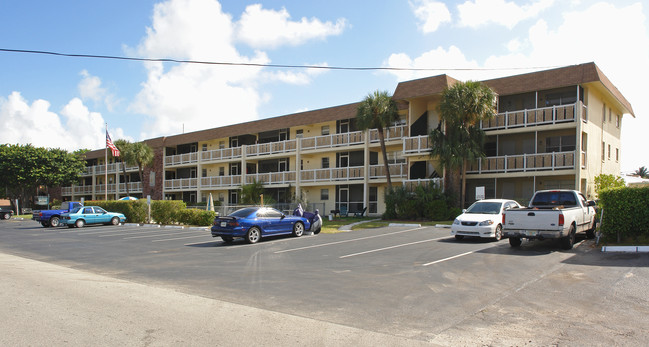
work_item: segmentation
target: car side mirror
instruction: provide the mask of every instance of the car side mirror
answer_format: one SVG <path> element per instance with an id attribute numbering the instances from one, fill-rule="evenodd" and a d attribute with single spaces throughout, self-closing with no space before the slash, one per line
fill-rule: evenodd
<path id="1" fill-rule="evenodd" d="M 462 213 L 465 213 L 467 209 L 462 209 Z"/>
<path id="2" fill-rule="evenodd" d="M 281 219 L 283 219 L 287 216 L 284 214 L 283 214 L 281 215 Z"/>
<path id="3" fill-rule="evenodd" d="M 587 206 L 591 206 L 594 207 L 596 206 L 596 202 L 592 200 L 591 200 L 587 202 Z"/>

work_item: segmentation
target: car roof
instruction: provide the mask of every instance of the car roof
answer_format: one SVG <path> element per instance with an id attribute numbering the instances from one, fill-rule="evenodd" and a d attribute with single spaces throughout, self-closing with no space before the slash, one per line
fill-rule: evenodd
<path id="1" fill-rule="evenodd" d="M 513 202 L 517 202 L 515 200 L 509 199 L 481 199 L 483 200 L 478 200 L 475 202 L 497 202 L 501 203 L 513 201 Z"/>

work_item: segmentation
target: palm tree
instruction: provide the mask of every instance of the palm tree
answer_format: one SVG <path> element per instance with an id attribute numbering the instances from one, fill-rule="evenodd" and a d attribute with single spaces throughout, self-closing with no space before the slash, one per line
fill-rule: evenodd
<path id="1" fill-rule="evenodd" d="M 461 207 L 465 206 L 466 174 L 466 169 L 468 162 L 485 156 L 483 147 L 484 133 L 480 128 L 481 120 L 493 117 L 496 113 L 495 101 L 497 96 L 494 91 L 479 82 L 468 81 L 463 83 L 458 83 L 444 90 L 439 107 L 440 118 L 444 123 L 444 130 L 441 126 L 431 131 L 429 135 L 431 148 L 431 156 L 437 156 L 442 167 L 461 170 Z"/>
<path id="2" fill-rule="evenodd" d="M 642 178 L 649 178 L 649 170 L 644 166 L 643 166 L 636 170 L 635 174 Z"/>
<path id="3" fill-rule="evenodd" d="M 379 137 L 388 187 L 391 191 L 392 185 L 388 163 L 384 137 L 384 128 L 388 127 L 394 121 L 398 120 L 398 112 L 396 104 L 387 91 L 380 91 L 376 90 L 373 94 L 369 94 L 359 105 L 357 110 L 356 121 L 357 126 L 360 130 L 377 129 Z"/>
<path id="4" fill-rule="evenodd" d="M 143 171 L 145 167 L 150 166 L 153 164 L 154 155 L 153 150 L 149 145 L 143 142 L 138 142 L 134 143 L 128 143 L 126 147 L 125 153 L 121 153 L 123 162 L 128 165 L 137 165 L 140 181 L 142 185 L 143 193 L 144 193 Z"/>
<path id="5" fill-rule="evenodd" d="M 119 149 L 120 153 L 120 160 L 122 163 L 123 174 L 126 181 L 125 183 L 126 187 L 126 196 L 130 196 L 129 187 L 126 171 L 126 166 L 128 161 L 131 160 L 132 152 L 130 151 L 130 147 L 131 143 L 127 140 L 123 139 L 119 139 L 114 142 L 115 146 Z"/>
<path id="6" fill-rule="evenodd" d="M 241 187 L 241 203 L 245 205 L 255 205 L 261 203 L 261 196 L 264 192 L 263 183 L 265 182 L 261 181 L 253 180 L 253 182 L 249 184 L 243 185 Z"/>

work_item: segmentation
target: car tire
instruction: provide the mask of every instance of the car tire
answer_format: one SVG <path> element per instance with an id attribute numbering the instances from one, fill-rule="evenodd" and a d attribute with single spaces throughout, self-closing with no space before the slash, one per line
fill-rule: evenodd
<path id="1" fill-rule="evenodd" d="M 75 221 L 75 225 L 77 228 L 81 228 L 85 225 L 85 221 L 83 219 L 79 219 Z"/>
<path id="2" fill-rule="evenodd" d="M 560 239 L 561 244 L 561 248 L 565 250 L 569 250 L 572 249 L 575 242 L 576 234 L 575 227 L 571 226 L 570 230 L 568 235 Z"/>
<path id="3" fill-rule="evenodd" d="M 115 225 L 119 225 L 120 222 L 118 217 L 113 217 L 111 220 L 111 224 L 117 226 Z"/>
<path id="4" fill-rule="evenodd" d="M 41 225 L 46 228 L 50 226 L 49 222 L 41 222 Z"/>
<path id="5" fill-rule="evenodd" d="M 318 219 L 314 222 L 315 225 L 311 227 L 314 228 L 313 233 L 314 234 L 316 235 L 319 234 L 322 228 L 322 220 L 318 215 Z"/>
<path id="6" fill-rule="evenodd" d="M 521 238 L 517 237 L 510 237 L 509 240 L 510 246 L 513 247 L 519 247 L 521 244 L 522 243 Z"/>
<path id="7" fill-rule="evenodd" d="M 58 227 L 60 224 L 60 218 L 56 216 L 54 216 L 50 218 L 49 223 L 51 227 Z"/>
<path id="8" fill-rule="evenodd" d="M 592 228 L 587 230 L 586 231 L 586 236 L 588 239 L 592 239 L 595 238 L 595 232 L 597 227 L 597 223 L 594 219 L 592 223 Z"/>
<path id="9" fill-rule="evenodd" d="M 301 237 L 304 233 L 304 224 L 301 222 L 296 222 L 293 227 L 293 236 L 297 237 Z"/>
<path id="10" fill-rule="evenodd" d="M 464 238 L 464 236 L 462 235 L 455 235 L 455 239 L 459 241 L 459 240 L 463 240 Z"/>
<path id="11" fill-rule="evenodd" d="M 499 241 L 501 240 L 503 236 L 502 225 L 498 224 L 494 233 L 494 237 L 495 241 Z"/>
<path id="12" fill-rule="evenodd" d="M 10 214 L 8 213 L 3 213 L 0 217 L 2 218 L 0 219 L 6 220 L 10 219 Z"/>
<path id="13" fill-rule="evenodd" d="M 226 244 L 230 244 L 233 243 L 233 238 L 231 237 L 225 236 L 221 236 L 221 238 Z"/>
<path id="14" fill-rule="evenodd" d="M 246 242 L 250 244 L 253 244 L 258 242 L 261 238 L 261 230 L 257 227 L 251 227 L 247 232 L 244 238 L 245 238 Z"/>

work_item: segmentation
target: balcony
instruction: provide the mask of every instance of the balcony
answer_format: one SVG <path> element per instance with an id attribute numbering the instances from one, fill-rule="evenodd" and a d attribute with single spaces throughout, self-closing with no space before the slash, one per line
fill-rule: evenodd
<path id="1" fill-rule="evenodd" d="M 296 180 L 296 171 L 285 171 L 283 172 L 274 172 L 266 173 L 246 174 L 246 183 L 249 184 L 253 183 L 255 181 L 259 182 L 263 182 L 263 186 L 270 185 L 280 184 L 279 185 L 295 184 Z"/>
<path id="2" fill-rule="evenodd" d="M 165 166 L 184 165 L 189 164 L 193 164 L 198 162 L 198 152 L 192 152 L 188 153 L 180 154 L 168 156 L 165 157 Z"/>
<path id="3" fill-rule="evenodd" d="M 389 167 L 391 179 L 400 178 L 406 178 L 408 175 L 408 166 L 404 163 L 398 163 L 396 164 L 389 164 Z M 385 168 L 383 164 L 379 165 L 374 165 L 370 166 L 369 171 L 369 178 L 372 179 L 386 178 L 385 172 Z"/>
<path id="4" fill-rule="evenodd" d="M 443 179 L 441 178 L 434 178 L 430 179 L 426 179 L 404 180 L 403 182 L 403 186 L 409 191 L 414 191 L 417 187 L 418 186 L 423 186 L 427 187 L 432 185 L 437 188 L 443 188 Z"/>
<path id="5" fill-rule="evenodd" d="M 106 173 L 106 167 L 109 174 L 120 173 L 123 171 L 122 167 L 123 163 L 118 162 L 116 163 L 108 164 L 108 166 L 104 165 L 87 166 L 81 176 L 91 176 L 94 174 L 98 175 L 102 175 Z M 127 166 L 126 169 L 128 171 L 137 171 L 139 167 L 135 166 Z"/>
<path id="6" fill-rule="evenodd" d="M 305 170 L 301 172 L 301 182 L 334 182 L 339 181 L 360 180 L 364 180 L 364 167 L 359 166 L 357 167 L 329 168 L 325 169 Z"/>
<path id="7" fill-rule="evenodd" d="M 301 143 L 301 150 L 310 150 L 331 148 L 363 144 L 364 140 L 362 131 L 355 131 L 357 132 L 352 132 L 319 136 L 300 139 Z"/>
<path id="8" fill-rule="evenodd" d="M 180 178 L 182 179 L 177 179 L 165 180 L 165 190 L 167 191 L 197 189 L 198 187 L 198 178 Z"/>
<path id="9" fill-rule="evenodd" d="M 251 145 L 246 146 L 246 156 L 249 157 L 270 155 L 291 153 L 296 151 L 297 144 L 297 140 L 288 140 L 286 141 L 282 141 Z"/>
<path id="10" fill-rule="evenodd" d="M 500 173 L 525 172 L 531 171 L 552 170 L 575 169 L 575 151 L 569 151 L 567 152 L 559 152 L 502 156 L 488 157 L 469 164 L 467 170 L 467 174 Z"/>
<path id="11" fill-rule="evenodd" d="M 201 177 L 201 188 L 228 188 L 237 187 L 241 186 L 241 176 L 237 175 L 238 176 L 219 176 Z"/>
<path id="12" fill-rule="evenodd" d="M 225 160 L 240 159 L 242 156 L 242 147 L 234 147 L 230 148 L 225 148 L 201 152 L 201 162 L 209 162 L 214 161 Z"/>
<path id="13" fill-rule="evenodd" d="M 580 103 L 569 105 L 565 105 L 534 109 L 499 113 L 491 119 L 482 121 L 481 128 L 486 131 L 523 127 L 562 123 L 570 122 L 574 122 L 577 111 L 577 107 L 582 104 Z M 584 113 L 582 111 L 582 118 Z"/>
<path id="14" fill-rule="evenodd" d="M 396 140 L 400 140 L 408 135 L 408 127 L 404 125 L 399 126 L 394 126 L 384 130 L 384 140 L 387 142 Z M 369 131 L 370 143 L 376 143 L 380 142 L 379 136 L 378 134 L 378 130 L 374 129 Z"/>
<path id="15" fill-rule="evenodd" d="M 409 137 L 403 139 L 403 151 L 404 155 L 430 155 L 430 138 L 426 135 L 419 135 L 421 136 Z"/>

